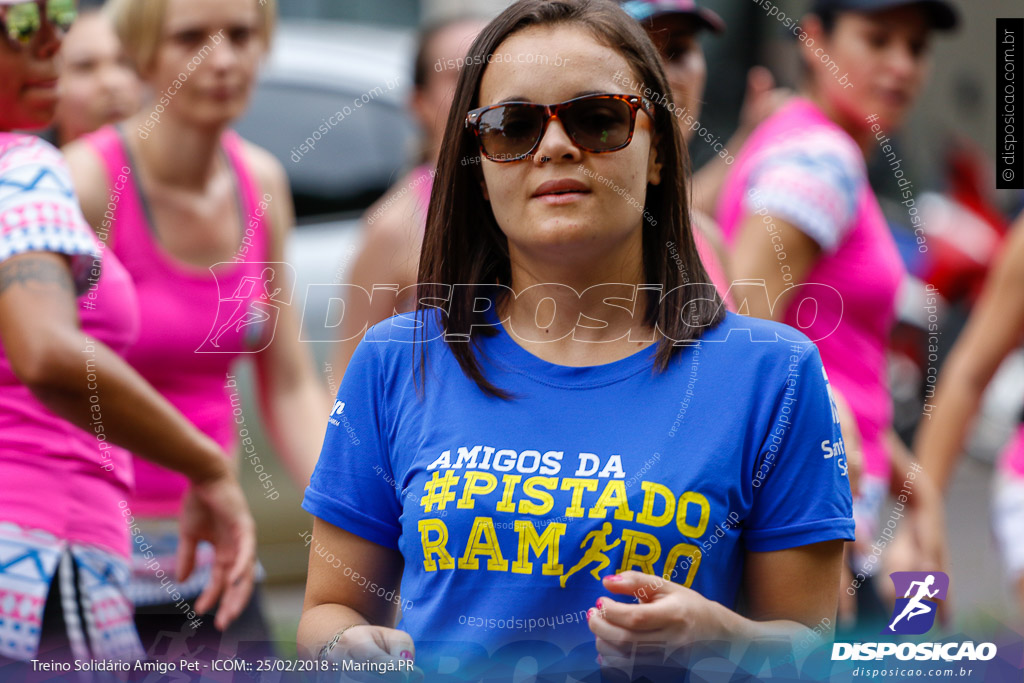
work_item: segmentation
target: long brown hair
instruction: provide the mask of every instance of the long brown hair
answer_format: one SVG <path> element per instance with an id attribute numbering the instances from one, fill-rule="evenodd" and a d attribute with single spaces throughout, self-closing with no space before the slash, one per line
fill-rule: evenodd
<path id="1" fill-rule="evenodd" d="M 671 92 L 656 51 L 642 27 L 610 0 L 520 0 L 506 9 L 483 30 L 471 46 L 460 75 L 447 122 L 430 202 L 418 273 L 419 288 L 417 310 L 430 311 L 433 307 L 424 301 L 447 301 L 445 331 L 469 331 L 469 342 L 446 334 L 445 340 L 463 371 L 486 393 L 507 399 L 511 396 L 484 377 L 475 349 L 480 335 L 491 336 L 497 332 L 487 324 L 485 314 L 473 312 L 476 298 L 487 296 L 495 284 L 512 286 L 508 243 L 481 191 L 478 165 L 459 163 L 462 159 L 478 157 L 479 150 L 472 134 L 463 127 L 467 112 L 478 105 L 479 89 L 485 68 L 499 45 L 513 34 L 528 27 L 561 24 L 579 26 L 591 32 L 596 40 L 623 55 L 636 79 L 658 94 Z M 654 107 L 658 158 L 663 162 L 660 185 L 648 185 L 645 206 L 654 220 L 643 227 L 643 282 L 661 286 L 662 290 L 645 290 L 644 323 L 663 332 L 654 366 L 664 371 L 681 343 L 698 339 L 702 331 L 716 325 L 725 317 L 722 301 L 700 261 L 692 233 L 686 189 L 688 162 L 684 140 L 668 108 Z M 678 267 L 667 247 L 670 242 L 677 244 L 682 266 Z M 420 343 L 420 364 L 425 371 L 426 343 Z M 426 340 L 426 326 L 420 326 L 421 340 Z M 457 287 L 461 282 L 476 285 Z"/>

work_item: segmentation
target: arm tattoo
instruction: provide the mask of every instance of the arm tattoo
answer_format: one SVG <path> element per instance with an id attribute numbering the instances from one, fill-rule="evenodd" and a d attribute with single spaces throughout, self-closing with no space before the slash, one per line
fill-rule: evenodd
<path id="1" fill-rule="evenodd" d="M 0 263 L 0 295 L 10 287 L 17 284 L 24 286 L 34 285 L 40 287 L 52 285 L 74 296 L 75 292 L 71 275 L 67 266 L 58 264 L 47 258 L 31 257 L 23 257 Z"/>

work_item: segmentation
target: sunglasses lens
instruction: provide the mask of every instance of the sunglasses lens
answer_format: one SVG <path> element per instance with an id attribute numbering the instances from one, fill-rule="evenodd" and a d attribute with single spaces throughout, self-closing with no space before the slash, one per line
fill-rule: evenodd
<path id="1" fill-rule="evenodd" d="M 24 44 L 28 44 L 41 27 L 41 19 L 38 6 L 33 2 L 10 6 L 4 17 L 8 36 L 11 40 Z"/>
<path id="2" fill-rule="evenodd" d="M 578 146 L 595 151 L 609 150 L 625 145 L 629 138 L 632 119 L 632 110 L 628 103 L 619 99 L 603 97 L 584 100 L 571 104 L 562 111 L 561 116 L 566 130 Z"/>
<path id="3" fill-rule="evenodd" d="M 67 31 L 71 26 L 77 17 L 77 13 L 75 0 L 48 0 L 46 7 L 48 20 L 56 27 L 62 31 Z"/>
<path id="4" fill-rule="evenodd" d="M 484 112 L 479 119 L 479 136 L 486 156 L 496 160 L 514 160 L 530 152 L 540 137 L 544 122 L 544 112 L 540 107 L 517 104 L 510 104 L 497 107 Z"/>

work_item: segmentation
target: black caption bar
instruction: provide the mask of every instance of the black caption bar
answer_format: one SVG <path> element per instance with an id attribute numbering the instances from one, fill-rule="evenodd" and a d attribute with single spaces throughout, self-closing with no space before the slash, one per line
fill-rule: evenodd
<path id="1" fill-rule="evenodd" d="M 997 131 L 996 135 L 997 173 L 996 189 L 1024 189 L 1024 112 L 1024 75 L 1021 71 L 1024 61 L 1021 56 L 1024 45 L 1024 18 L 997 18 L 996 23 L 996 83 Z M 1023 100 L 1018 103 L 1016 97 L 1019 93 Z"/>

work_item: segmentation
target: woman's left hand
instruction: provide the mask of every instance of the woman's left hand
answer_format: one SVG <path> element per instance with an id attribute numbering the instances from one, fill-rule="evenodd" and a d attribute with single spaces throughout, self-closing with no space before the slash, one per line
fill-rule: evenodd
<path id="1" fill-rule="evenodd" d="M 604 577 L 603 585 L 610 593 L 638 598 L 641 602 L 635 605 L 605 597 L 599 598 L 597 606 L 588 611 L 589 628 L 596 635 L 596 644 L 602 666 L 624 668 L 636 663 L 661 663 L 678 648 L 699 641 L 719 640 L 733 635 L 729 617 L 736 615 L 720 604 L 708 599 L 691 589 L 659 577 L 633 571 Z"/>

